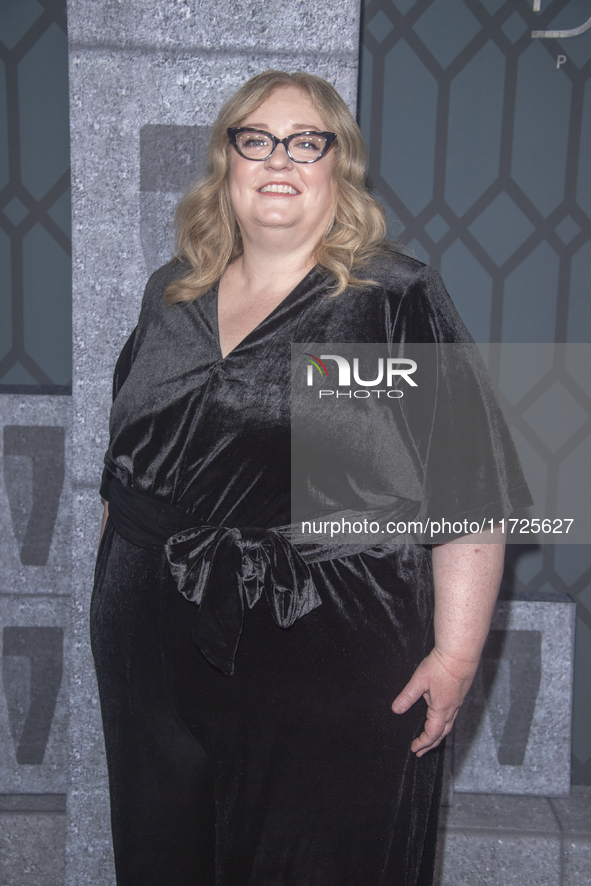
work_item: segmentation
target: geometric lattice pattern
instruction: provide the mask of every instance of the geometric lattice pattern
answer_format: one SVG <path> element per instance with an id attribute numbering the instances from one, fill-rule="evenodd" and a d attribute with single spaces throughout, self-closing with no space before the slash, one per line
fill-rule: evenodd
<path id="1" fill-rule="evenodd" d="M 423 261 L 440 270 L 459 311 L 475 339 L 482 342 L 591 342 L 591 28 L 580 30 L 591 12 L 586 3 L 570 0 L 368 0 L 363 9 L 359 102 L 359 121 L 369 148 L 369 177 L 388 215 L 390 236 Z M 509 548 L 507 576 L 518 592 L 565 591 L 578 601 L 573 736 L 573 783 L 591 784 L 591 549 L 584 545 Z M 547 478 L 572 468 L 577 453 L 559 447 L 557 451 L 540 455 L 540 476 Z M 559 365 L 549 367 L 547 386 L 537 393 L 549 402 L 560 393 L 551 388 L 560 374 Z M 534 31 L 561 32 L 557 37 L 532 37 Z M 533 413 L 517 417 L 532 425 Z"/>
<path id="2" fill-rule="evenodd" d="M 0 4 L 0 393 L 67 394 L 71 392 L 71 243 L 66 0 L 3 0 Z"/>
<path id="3" fill-rule="evenodd" d="M 589 276 L 591 253 L 591 30 L 569 39 L 531 39 L 533 29 L 571 25 L 568 12 L 580 18 L 584 4 L 562 0 L 542 3 L 542 12 L 534 12 L 530 0 L 369 0 L 364 9 L 360 96 L 360 122 L 370 150 L 370 179 L 388 210 L 392 234 L 413 253 L 441 271 L 474 337 L 480 341 L 591 341 L 591 308 Z"/>

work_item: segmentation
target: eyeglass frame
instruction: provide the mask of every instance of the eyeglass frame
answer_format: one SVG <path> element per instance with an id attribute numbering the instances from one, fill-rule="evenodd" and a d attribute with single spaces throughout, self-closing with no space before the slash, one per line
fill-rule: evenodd
<path id="1" fill-rule="evenodd" d="M 311 130 L 293 133 L 282 139 L 280 139 L 271 133 L 267 131 L 252 127 L 232 127 L 227 129 L 227 132 L 230 142 L 240 156 L 252 162 L 263 162 L 267 160 L 272 156 L 278 145 L 283 145 L 289 158 L 295 163 L 306 164 L 317 162 L 325 156 L 332 147 L 338 136 L 332 132 L 326 132 Z M 326 139 L 326 144 L 318 156 L 310 160 L 298 160 L 293 157 L 289 150 L 289 142 L 294 138 L 302 135 L 316 135 L 321 136 Z M 272 141 L 273 146 L 271 151 L 266 157 L 258 158 L 249 157 L 242 153 L 237 144 L 237 136 L 243 132 L 253 132 L 268 136 Z"/>

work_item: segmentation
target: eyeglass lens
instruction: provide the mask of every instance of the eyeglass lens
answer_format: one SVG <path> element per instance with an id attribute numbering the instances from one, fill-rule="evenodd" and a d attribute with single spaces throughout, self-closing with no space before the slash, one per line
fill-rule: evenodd
<path id="1" fill-rule="evenodd" d="M 320 135 L 312 133 L 304 133 L 291 136 L 288 142 L 288 154 L 297 162 L 309 162 L 315 160 L 323 151 L 328 140 Z M 273 152 L 273 141 L 264 133 L 253 131 L 240 132 L 236 137 L 237 145 L 241 153 L 249 159 L 258 160 L 266 159 Z"/>

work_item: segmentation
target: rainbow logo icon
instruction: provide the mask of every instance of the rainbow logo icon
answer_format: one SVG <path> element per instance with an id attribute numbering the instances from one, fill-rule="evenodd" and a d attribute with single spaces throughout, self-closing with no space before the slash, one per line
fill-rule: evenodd
<path id="1" fill-rule="evenodd" d="M 309 365 L 309 375 L 311 375 L 314 367 L 318 370 L 322 378 L 328 378 L 328 372 L 324 363 L 319 358 L 312 354 L 304 353 L 303 355 L 306 359 L 306 361 Z"/>

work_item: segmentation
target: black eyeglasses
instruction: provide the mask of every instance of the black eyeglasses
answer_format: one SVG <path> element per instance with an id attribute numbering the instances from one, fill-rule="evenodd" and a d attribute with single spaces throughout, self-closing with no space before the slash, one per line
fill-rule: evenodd
<path id="1" fill-rule="evenodd" d="M 329 132 L 307 131 L 292 134 L 282 139 L 278 138 L 271 133 L 261 130 L 244 127 L 226 129 L 231 143 L 239 154 L 246 159 L 257 161 L 264 161 L 270 158 L 278 145 L 283 144 L 291 161 L 298 163 L 312 163 L 321 159 L 331 148 L 337 137 L 335 133 Z"/>

